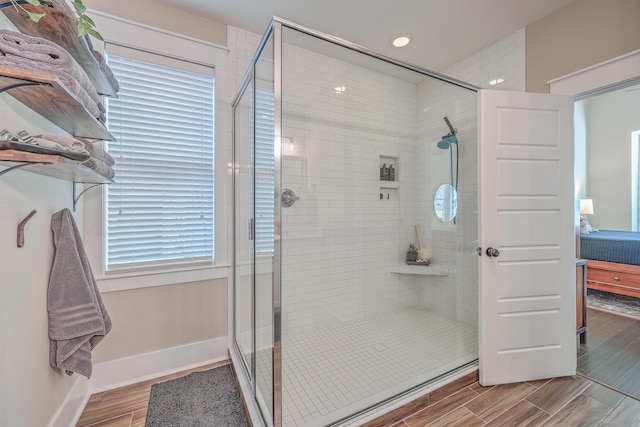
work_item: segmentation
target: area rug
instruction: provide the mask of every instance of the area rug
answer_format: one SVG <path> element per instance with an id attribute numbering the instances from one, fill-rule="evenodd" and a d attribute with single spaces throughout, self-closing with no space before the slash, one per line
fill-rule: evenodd
<path id="1" fill-rule="evenodd" d="M 640 298 L 638 298 L 610 293 L 591 289 L 587 289 L 587 307 L 610 312 L 640 319 Z"/>
<path id="2" fill-rule="evenodd" d="M 249 426 L 243 408 L 230 365 L 226 365 L 210 370 L 192 373 L 186 376 L 165 382 L 152 385 L 145 427 L 209 427 L 214 426 L 239 427 Z"/>

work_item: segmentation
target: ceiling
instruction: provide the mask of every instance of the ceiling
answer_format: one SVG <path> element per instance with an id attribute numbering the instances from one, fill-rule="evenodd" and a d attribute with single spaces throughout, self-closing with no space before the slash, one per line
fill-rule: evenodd
<path id="1" fill-rule="evenodd" d="M 435 71 L 440 71 L 508 35 L 534 22 L 571 2 L 572 0 L 418 0 L 390 1 L 368 0 L 154 0 L 160 3 L 260 34 L 264 32 L 274 15 L 349 41 L 390 57 Z M 414 38 L 410 45 L 400 49 L 391 47 L 391 38 L 400 33 L 410 33 Z"/>

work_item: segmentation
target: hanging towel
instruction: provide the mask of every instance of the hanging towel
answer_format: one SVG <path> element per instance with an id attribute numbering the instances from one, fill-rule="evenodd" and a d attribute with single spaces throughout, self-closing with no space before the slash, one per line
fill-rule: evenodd
<path id="1" fill-rule="evenodd" d="M 77 227 L 70 211 L 66 208 L 52 215 L 51 224 L 54 246 L 54 257 L 50 277 L 47 298 L 50 343 L 49 360 L 52 367 L 64 369 L 70 375 L 75 372 L 89 378 L 92 372 L 91 351 L 111 329 L 111 320 L 103 303 L 88 261 Z"/>

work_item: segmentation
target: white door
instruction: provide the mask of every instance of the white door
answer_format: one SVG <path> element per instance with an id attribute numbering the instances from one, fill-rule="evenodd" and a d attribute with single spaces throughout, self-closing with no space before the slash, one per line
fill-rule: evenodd
<path id="1" fill-rule="evenodd" d="M 488 385 L 571 375 L 576 373 L 576 322 L 573 151 L 573 99 L 569 97 L 516 92 L 480 90 L 479 128 L 480 178 L 479 238 L 481 251 L 480 276 L 480 384 Z"/>

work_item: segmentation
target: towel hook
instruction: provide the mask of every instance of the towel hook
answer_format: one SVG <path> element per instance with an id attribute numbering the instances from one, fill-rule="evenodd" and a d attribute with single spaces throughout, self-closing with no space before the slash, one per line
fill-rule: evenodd
<path id="1" fill-rule="evenodd" d="M 18 225 L 17 230 L 17 247 L 21 248 L 22 247 L 24 246 L 24 228 L 27 222 L 35 215 L 37 211 L 36 210 L 32 210 Z"/>

